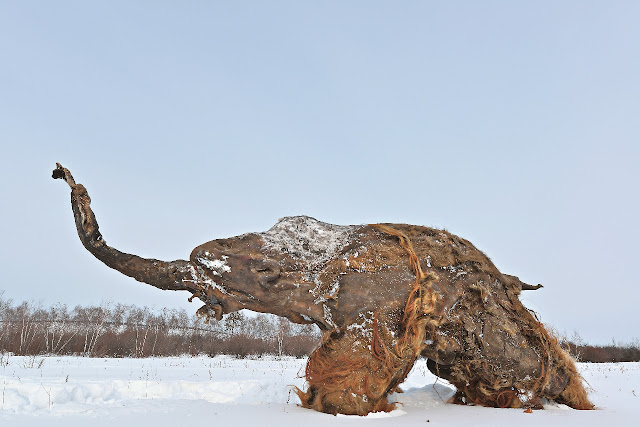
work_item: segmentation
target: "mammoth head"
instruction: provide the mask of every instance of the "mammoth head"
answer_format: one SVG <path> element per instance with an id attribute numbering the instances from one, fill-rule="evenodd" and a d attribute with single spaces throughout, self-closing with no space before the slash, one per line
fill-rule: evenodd
<path id="1" fill-rule="evenodd" d="M 372 226 L 341 226 L 329 224 L 304 216 L 283 218 L 267 232 L 245 234 L 237 237 L 211 241 L 195 248 L 191 254 L 189 266 L 193 273 L 193 281 L 203 287 L 204 292 L 196 295 L 206 303 L 201 313 L 219 318 L 225 313 L 243 309 L 280 315 L 298 323 L 314 323 L 324 330 L 339 329 L 362 317 L 362 313 L 372 309 L 382 312 L 400 313 L 406 302 L 415 277 L 408 265 L 390 261 L 395 256 L 404 254 L 402 247 L 396 244 L 389 247 L 377 235 Z"/>
<path id="2" fill-rule="evenodd" d="M 323 269 L 329 259 L 333 258 L 337 249 L 343 247 L 343 242 L 337 240 L 345 239 L 350 228 L 329 225 L 308 217 L 283 218 L 269 231 L 262 233 L 251 233 L 233 238 L 210 241 L 194 249 L 190 255 L 190 267 L 194 277 L 186 279 L 203 285 L 205 297 L 198 296 L 205 301 L 206 306 L 203 310 L 213 309 L 215 317 L 219 318 L 222 314 L 245 308 L 256 311 L 277 314 L 299 323 L 315 323 L 325 330 L 331 327 L 325 307 L 318 303 Z"/>

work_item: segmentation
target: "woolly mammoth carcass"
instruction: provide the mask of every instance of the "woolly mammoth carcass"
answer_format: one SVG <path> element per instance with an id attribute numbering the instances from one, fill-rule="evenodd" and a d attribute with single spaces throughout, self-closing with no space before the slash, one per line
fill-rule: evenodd
<path id="1" fill-rule="evenodd" d="M 195 248 L 189 259 L 166 262 L 123 253 L 107 245 L 100 233 L 85 186 L 75 183 L 69 171 L 58 164 L 52 177 L 64 179 L 71 188 L 71 202 L 79 237 L 86 249 L 108 266 L 140 281 L 165 290 L 186 290 L 204 303 L 197 313 L 220 320 L 224 314 L 244 309 L 280 315 L 296 323 L 316 324 L 322 331 L 322 344 L 310 355 L 306 369 L 307 390 L 297 390 L 303 406 L 328 413 L 357 414 L 392 410 L 387 398 L 404 380 L 418 357 L 426 356 L 428 368 L 457 387 L 454 401 L 501 407 L 538 407 L 542 398 L 558 401 L 577 409 L 592 409 L 574 363 L 530 311 L 521 304 L 518 296 L 522 290 L 539 288 L 522 283 L 517 277 L 500 273 L 487 256 L 468 241 L 443 230 L 403 224 L 381 224 L 350 226 L 331 225 L 303 216 L 283 218 L 268 231 L 207 242 Z"/>

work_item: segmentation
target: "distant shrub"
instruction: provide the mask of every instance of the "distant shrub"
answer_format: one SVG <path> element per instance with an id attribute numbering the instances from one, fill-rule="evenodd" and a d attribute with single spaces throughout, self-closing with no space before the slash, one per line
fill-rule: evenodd
<path id="1" fill-rule="evenodd" d="M 631 344 L 625 345 L 616 344 L 601 346 L 586 345 L 584 344 L 578 345 L 571 342 L 564 342 L 563 344 L 576 359 L 581 362 L 605 363 L 626 362 L 640 362 L 640 346 Z"/>
<path id="2" fill-rule="evenodd" d="M 121 304 L 96 307 L 75 307 L 72 311 L 62 304 L 47 309 L 24 302 L 16 306 L 0 298 L 0 352 L 10 352 L 16 355 L 80 355 L 98 357 L 136 357 L 192 355 L 205 354 L 213 355 L 226 354 L 241 358 L 266 355 L 289 355 L 300 357 L 308 355 L 319 344 L 319 333 L 314 326 L 292 324 L 285 319 L 269 315 L 246 316 L 240 312 L 227 315 L 223 321 L 206 324 L 182 310 L 164 310 L 158 313 L 147 308 Z"/>
<path id="3" fill-rule="evenodd" d="M 319 346 L 319 341 L 318 337 L 306 335 L 298 335 L 289 337 L 284 343 L 282 353 L 291 356 L 298 357 L 298 358 L 307 356 L 308 355 L 315 350 L 315 348 Z"/>

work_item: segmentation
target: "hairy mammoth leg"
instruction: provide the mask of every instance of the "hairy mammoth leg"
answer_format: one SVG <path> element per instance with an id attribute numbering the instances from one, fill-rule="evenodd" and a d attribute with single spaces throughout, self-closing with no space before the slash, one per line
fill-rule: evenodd
<path id="1" fill-rule="evenodd" d="M 332 333 L 310 357 L 306 369 L 307 391 L 298 390 L 298 394 L 304 407 L 331 414 L 365 415 L 371 412 L 390 411 L 396 406 L 387 400 L 388 394 L 394 391 L 405 378 L 413 365 L 415 358 L 401 359 L 388 354 L 384 357 L 357 337 L 347 332 L 342 334 Z"/>
<path id="2" fill-rule="evenodd" d="M 510 343 L 510 337 L 500 334 L 490 337 L 494 334 L 486 321 L 485 326 L 485 341 L 474 348 L 468 340 L 469 347 L 451 364 L 441 364 L 429 359 L 427 365 L 431 372 L 453 384 L 458 389 L 452 403 L 471 403 L 479 405 L 495 407 L 541 407 L 538 399 L 543 398 L 557 401 L 576 409 L 592 409 L 593 405 L 589 400 L 581 378 L 572 359 L 544 329 L 541 324 L 532 324 L 535 328 L 526 329 L 527 333 L 522 332 L 513 336 L 520 345 L 497 346 L 499 341 Z M 501 350 L 493 351 L 496 347 Z"/>
<path id="3" fill-rule="evenodd" d="M 572 359 L 563 351 L 554 337 L 548 333 L 540 321 L 522 305 L 518 298 L 518 293 L 496 281 L 487 280 L 476 283 L 457 298 L 455 308 L 449 311 L 445 320 L 440 326 L 435 341 L 421 353 L 432 359 L 430 369 L 453 384 L 458 390 L 457 396 L 467 403 L 496 407 L 538 407 L 540 398 L 555 400 L 577 409 L 589 409 L 594 407 L 589 401 L 580 376 Z"/>
<path id="4" fill-rule="evenodd" d="M 589 399 L 580 374 L 578 373 L 574 362 L 570 356 L 555 343 L 557 348 L 558 362 L 559 367 L 554 374 L 552 384 L 558 384 L 558 379 L 567 378 L 562 382 L 564 386 L 559 394 L 552 398 L 559 403 L 565 404 L 575 409 L 586 410 L 594 409 L 594 406 Z"/>
<path id="5" fill-rule="evenodd" d="M 548 346 L 537 346 L 537 350 L 542 356 L 540 363 L 534 368 L 526 366 L 528 364 L 518 364 L 516 360 L 498 357 L 490 354 L 462 357 L 450 365 L 439 364 L 430 359 L 426 365 L 433 374 L 446 380 L 456 387 L 457 391 L 451 402 L 497 407 L 528 407 L 541 408 L 539 398 L 551 399 L 577 409 L 592 409 L 593 405 L 589 400 L 581 378 L 572 360 L 558 345 L 550 342 Z"/>
<path id="6" fill-rule="evenodd" d="M 577 370 L 574 360 L 559 344 L 556 338 L 547 331 L 544 327 L 530 312 L 526 311 L 520 319 L 528 325 L 520 330 L 525 334 L 530 346 L 535 347 L 541 356 L 540 361 L 542 370 L 541 374 L 531 386 L 525 390 L 535 396 L 550 399 L 567 405 L 575 409 L 586 410 L 593 409 L 594 405 L 590 401 L 583 383 L 583 379 Z"/>

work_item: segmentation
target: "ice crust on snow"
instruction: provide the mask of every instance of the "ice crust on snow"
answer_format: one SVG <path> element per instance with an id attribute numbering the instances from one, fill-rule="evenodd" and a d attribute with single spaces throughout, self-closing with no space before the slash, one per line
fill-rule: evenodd
<path id="1" fill-rule="evenodd" d="M 321 265 L 334 258 L 340 250 L 350 242 L 352 234 L 358 226 L 344 226 L 325 223 L 307 216 L 282 217 L 270 230 L 259 234 L 264 242 L 264 247 L 268 249 L 287 253 L 293 258 L 305 261 L 311 268 Z"/>

